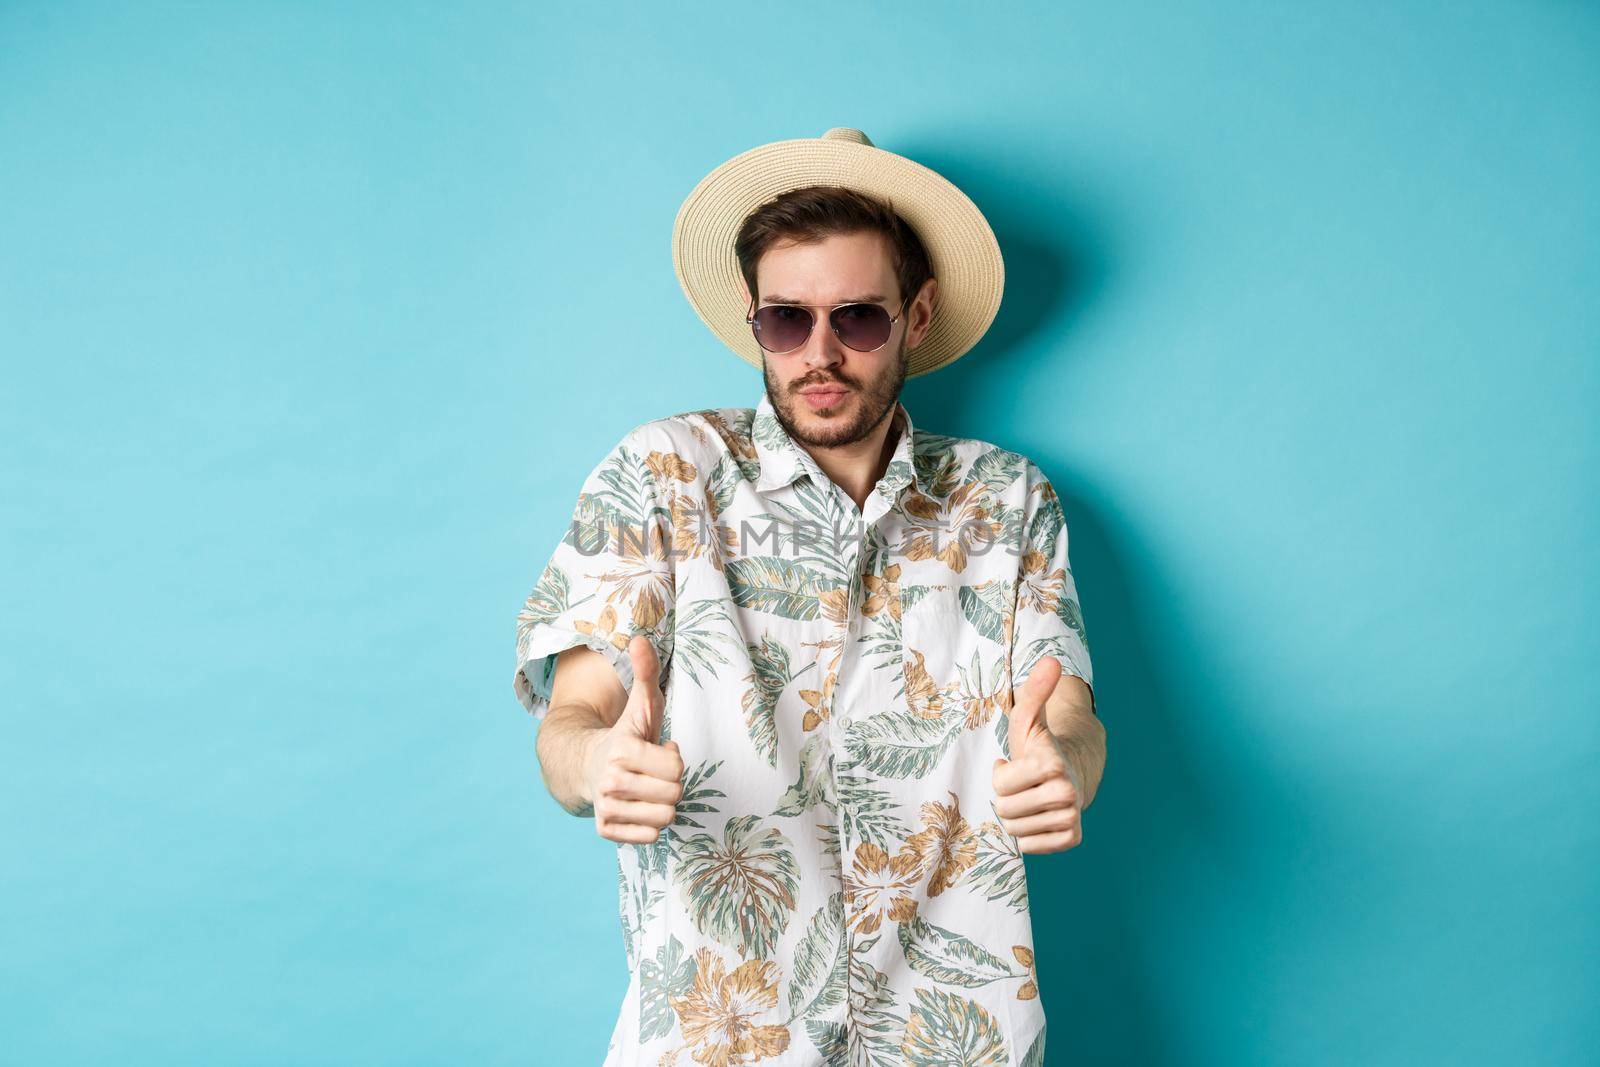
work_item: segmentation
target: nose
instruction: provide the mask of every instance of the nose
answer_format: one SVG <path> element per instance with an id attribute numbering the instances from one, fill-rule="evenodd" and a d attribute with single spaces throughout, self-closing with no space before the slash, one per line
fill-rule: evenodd
<path id="1" fill-rule="evenodd" d="M 803 364 L 808 369 L 817 369 L 835 366 L 843 362 L 846 357 L 846 349 L 835 333 L 827 311 L 819 308 L 811 311 L 818 317 L 800 353 Z"/>

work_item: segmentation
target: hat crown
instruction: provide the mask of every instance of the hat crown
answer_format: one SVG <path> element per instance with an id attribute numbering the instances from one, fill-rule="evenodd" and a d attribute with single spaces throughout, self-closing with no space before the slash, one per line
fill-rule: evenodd
<path id="1" fill-rule="evenodd" d="M 828 130 L 822 135 L 822 139 L 849 141 L 873 147 L 873 143 L 864 132 L 858 129 L 846 127 L 835 127 Z"/>

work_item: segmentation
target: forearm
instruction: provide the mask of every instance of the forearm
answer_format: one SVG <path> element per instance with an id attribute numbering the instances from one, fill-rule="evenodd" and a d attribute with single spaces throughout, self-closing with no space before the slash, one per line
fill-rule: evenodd
<path id="1" fill-rule="evenodd" d="M 1071 765 L 1081 790 L 1080 810 L 1086 810 L 1094 798 L 1103 776 L 1106 759 L 1106 733 L 1103 724 L 1093 710 L 1093 698 L 1089 686 L 1076 677 L 1063 676 L 1064 685 L 1054 694 L 1046 705 L 1047 726 L 1065 757 Z"/>
<path id="2" fill-rule="evenodd" d="M 568 702 L 552 706 L 543 718 L 535 745 L 545 785 L 563 809 L 576 816 L 593 817 L 592 797 L 588 795 L 584 774 L 589 755 L 609 728 L 597 709 L 583 702 Z"/>

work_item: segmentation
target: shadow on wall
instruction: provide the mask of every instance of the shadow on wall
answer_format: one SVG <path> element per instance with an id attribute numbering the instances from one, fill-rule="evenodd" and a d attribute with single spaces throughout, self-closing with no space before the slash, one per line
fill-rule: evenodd
<path id="1" fill-rule="evenodd" d="M 1240 1013 L 1212 1028 L 1244 1037 L 1268 1028 L 1251 1016 L 1263 990 L 1291 988 L 1327 958 L 1319 949 L 1363 917 L 1359 901 L 1378 892 L 1384 858 L 1310 802 L 1282 765 L 1228 740 L 1207 751 L 1207 736 L 1236 723 L 1238 694 L 1177 670 L 1184 664 L 1207 663 L 1226 673 L 1271 650 L 1242 648 L 1193 629 L 1194 606 L 1171 602 L 1174 578 L 1119 509 L 1120 486 L 1085 483 L 1070 455 L 1050 455 L 1025 444 L 1055 427 L 1016 432 L 1009 400 L 1025 389 L 1061 398 L 1052 408 L 1068 419 L 1086 401 L 1073 396 L 1073 365 L 1115 356 L 1071 344 L 1078 324 L 1116 288 L 1116 247 L 1059 174 L 1033 176 L 1009 169 L 1005 181 L 969 174 L 970 160 L 914 150 L 911 154 L 948 175 L 983 204 L 1006 255 L 1006 292 L 1000 313 L 974 353 L 931 375 L 906 383 L 906 403 L 920 429 L 977 437 L 1030 454 L 1060 494 L 1095 675 L 1097 708 L 1108 730 L 1106 776 L 1084 821 L 1084 841 L 1073 850 L 1026 857 L 1038 979 L 1047 1019 L 1046 1064 L 1145 1064 L 1172 1067 L 1199 1061 L 1192 1019 L 1220 1005 Z M 1042 338 L 1064 358 L 1021 366 L 1019 354 Z M 1327 863 L 1350 891 L 1350 904 L 1329 903 Z M 1192 1003 L 1194 981 L 1205 983 L 1211 1007 Z M 1050 238 L 1037 237 L 1041 212 L 1051 218 Z M 1189 999 L 1179 1007 L 1169 999 L 1187 987 Z M 1370 1016 L 1387 1008 L 1376 999 L 1365 1006 Z"/>
<path id="2" fill-rule="evenodd" d="M 1177 897 L 1191 839 L 1211 822 L 1198 773 L 1175 744 L 1174 716 L 1180 714 L 1156 658 L 1162 642 L 1148 632 L 1137 591 L 1163 588 L 1159 575 L 1131 573 L 1129 559 L 1147 560 L 1127 534 L 1090 509 L 1089 500 L 1115 499 L 1115 490 L 1094 491 L 1075 482 L 1069 458 L 1030 455 L 1056 486 L 1067 518 L 1070 557 L 1082 604 L 1096 678 L 1096 702 L 1109 733 L 1106 778 L 1084 820 L 1084 843 L 1064 853 L 1028 856 L 1028 881 L 1039 984 L 1047 1018 L 1046 1064 L 1179 1064 L 1186 1054 L 1146 975 L 1161 968 L 1159 935 L 1140 920 Z M 991 214 L 1007 257 L 1007 290 L 1002 309 L 973 357 L 907 385 L 908 405 L 920 428 L 979 437 L 1011 448 L 1019 447 L 1002 399 L 1020 383 L 1068 393 L 1065 375 L 1051 383 L 1036 370 L 1011 375 L 1005 365 L 1043 325 L 1066 332 L 1105 283 L 1107 264 L 1065 256 L 1062 250 L 1029 239 L 1027 225 L 1006 226 L 1002 219 L 1017 193 L 996 189 Z M 1085 235 L 1078 248 L 1100 247 Z"/>
<path id="3" fill-rule="evenodd" d="M 1171 1064 L 1182 1062 L 1182 1052 L 1164 1026 L 1164 1013 L 1146 985 L 1146 968 L 1159 969 L 1160 948 L 1138 921 L 1155 899 L 1173 895 L 1159 880 L 1181 868 L 1166 861 L 1173 844 L 1207 818 L 1190 803 L 1203 795 L 1198 788 L 1180 788 L 1192 775 L 1178 754 L 1160 740 L 1177 711 L 1155 658 L 1156 641 L 1146 632 L 1133 582 L 1107 528 L 1059 473 L 1053 476 L 1067 519 L 1071 564 L 1083 606 L 1095 676 L 1097 708 L 1106 725 L 1108 754 L 1105 778 L 1083 820 L 1083 843 L 1063 853 L 1027 856 L 1029 893 L 1039 980 L 1047 1017 L 1046 1062 Z"/>
<path id="4" fill-rule="evenodd" d="M 1047 1018 L 1046 1063 L 1181 1065 L 1186 1055 L 1146 975 L 1164 969 L 1160 933 L 1144 920 L 1186 898 L 1181 883 L 1192 870 L 1198 843 L 1226 836 L 1227 813 L 1217 809 L 1195 762 L 1182 748 L 1184 712 L 1160 665 L 1161 636 L 1149 628 L 1162 615 L 1158 604 L 1144 611 L 1140 597 L 1165 586 L 1124 528 L 1116 530 L 1085 501 L 1103 498 L 1072 478 L 1070 462 L 1034 455 L 1060 495 L 1067 521 L 1070 559 L 1083 610 L 1095 675 L 1097 708 L 1107 728 L 1108 757 L 1105 778 L 1084 819 L 1084 842 L 1067 852 L 1026 857 L 1039 984 Z M 957 386 L 907 403 L 920 425 L 942 433 L 968 391 Z M 1009 436 L 1001 427 L 971 432 L 999 443 Z"/>

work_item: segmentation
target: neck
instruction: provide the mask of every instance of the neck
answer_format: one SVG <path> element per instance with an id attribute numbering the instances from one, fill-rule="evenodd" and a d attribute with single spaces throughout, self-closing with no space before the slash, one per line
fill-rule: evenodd
<path id="1" fill-rule="evenodd" d="M 832 448 L 807 448 L 808 452 L 827 476 L 850 496 L 859 510 L 864 508 L 866 500 L 885 472 L 897 446 L 901 430 L 897 416 L 897 403 L 867 437 L 853 443 Z"/>

